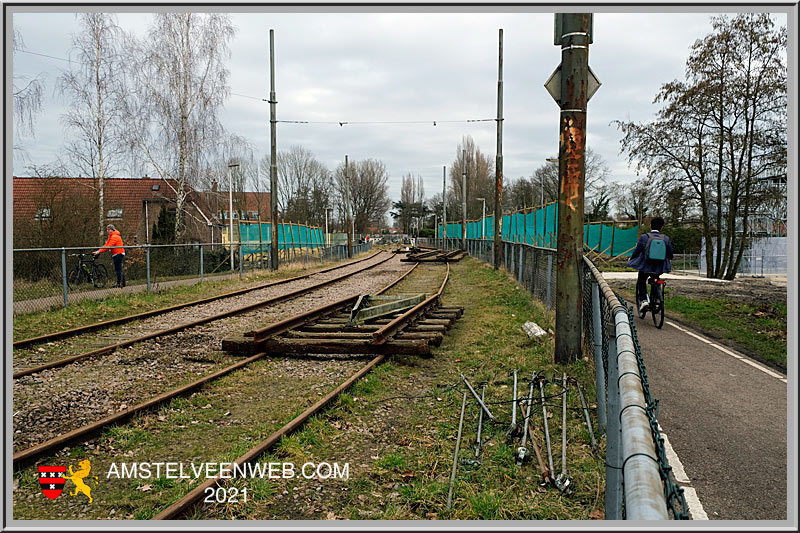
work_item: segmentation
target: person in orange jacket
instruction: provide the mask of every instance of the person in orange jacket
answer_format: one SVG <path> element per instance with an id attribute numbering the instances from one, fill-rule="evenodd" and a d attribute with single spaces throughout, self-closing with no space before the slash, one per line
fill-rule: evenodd
<path id="1" fill-rule="evenodd" d="M 122 266 L 125 256 L 125 251 L 123 247 L 123 243 L 120 233 L 112 223 L 107 226 L 108 239 L 103 247 L 92 253 L 96 256 L 105 251 L 111 250 L 111 252 L 117 279 L 117 284 L 114 286 L 120 288 L 125 286 L 125 278 Z"/>

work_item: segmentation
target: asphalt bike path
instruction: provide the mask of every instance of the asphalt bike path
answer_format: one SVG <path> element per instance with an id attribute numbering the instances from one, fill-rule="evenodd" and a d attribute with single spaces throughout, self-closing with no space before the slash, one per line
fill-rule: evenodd
<path id="1" fill-rule="evenodd" d="M 652 396 L 659 400 L 658 423 L 669 444 L 667 452 L 679 485 L 683 487 L 693 520 L 787 520 L 787 376 L 666 318 L 662 329 L 656 329 L 649 312 L 644 319 L 634 318 Z"/>

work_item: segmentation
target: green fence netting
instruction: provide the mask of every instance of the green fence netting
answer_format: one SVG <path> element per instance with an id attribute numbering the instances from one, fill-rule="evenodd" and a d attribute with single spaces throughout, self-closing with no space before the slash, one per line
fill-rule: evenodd
<path id="1" fill-rule="evenodd" d="M 528 244 L 541 247 L 556 248 L 557 224 L 557 204 L 553 203 L 527 212 L 518 212 L 503 215 L 502 226 L 502 241 Z M 606 222 L 584 223 L 584 243 L 588 249 L 610 256 L 630 256 L 638 240 L 638 225 L 627 227 L 630 223 Z M 493 240 L 494 226 L 494 215 L 485 216 L 485 230 L 482 219 L 467 222 L 467 239 L 480 239 L 485 234 L 486 239 Z M 447 222 L 446 227 L 446 238 L 461 239 L 461 222 Z M 437 229 L 437 238 L 443 238 L 443 228 L 441 224 Z"/>
<path id="2" fill-rule="evenodd" d="M 291 223 L 278 223 L 278 249 L 283 250 L 294 248 L 309 248 L 314 249 L 323 246 L 324 240 L 321 228 Z M 244 254 L 258 253 L 264 250 L 268 250 L 272 242 L 271 223 L 242 224 L 238 226 Z"/>

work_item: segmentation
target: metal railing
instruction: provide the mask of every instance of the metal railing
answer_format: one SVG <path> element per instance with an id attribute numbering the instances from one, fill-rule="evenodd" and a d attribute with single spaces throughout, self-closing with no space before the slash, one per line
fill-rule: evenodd
<path id="1" fill-rule="evenodd" d="M 245 253 L 251 243 L 234 243 L 233 265 L 228 244 L 213 243 L 125 246 L 125 259 L 123 265 L 126 286 L 122 291 L 152 290 L 157 287 L 203 282 L 206 278 L 221 279 L 270 268 L 269 248 L 265 247 L 264 252 Z M 107 278 L 95 284 L 88 276 L 77 282 L 68 276 L 78 263 L 78 258 L 71 255 L 77 253 L 90 254 L 99 247 L 86 248 L 57 248 L 13 249 L 13 292 L 14 314 L 35 312 L 67 305 L 85 299 L 99 299 L 120 294 L 120 289 L 115 287 L 116 277 L 109 251 L 100 254 L 96 262 L 104 268 Z M 278 258 L 278 265 L 310 265 L 347 259 L 347 245 L 324 246 L 320 245 L 282 246 Z M 372 242 L 352 246 L 353 255 L 371 250 Z"/>
<path id="2" fill-rule="evenodd" d="M 682 489 L 674 483 L 657 422 L 657 402 L 651 396 L 633 320 L 633 311 L 609 286 L 595 266 L 584 256 L 583 283 L 583 339 L 584 351 L 595 366 L 598 426 L 606 435 L 606 474 L 605 519 L 610 520 L 645 520 L 688 519 L 688 512 Z M 555 305 L 557 250 L 550 248 L 542 248 L 520 243 L 504 242 L 504 268 L 535 297 L 552 309 Z M 493 246 L 492 240 L 467 240 L 467 251 L 473 256 L 492 264 Z M 461 248 L 461 240 L 420 239 L 420 245 L 451 248 Z"/>

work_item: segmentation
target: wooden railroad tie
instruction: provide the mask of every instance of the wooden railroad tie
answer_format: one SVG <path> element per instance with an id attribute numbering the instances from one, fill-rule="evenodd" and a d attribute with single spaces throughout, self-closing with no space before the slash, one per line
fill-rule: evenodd
<path id="1" fill-rule="evenodd" d="M 262 352 L 270 355 L 299 357 L 308 355 L 323 356 L 327 354 L 332 356 L 351 355 L 357 356 L 381 354 L 390 355 L 417 355 L 425 357 L 431 357 L 431 346 L 440 347 L 444 334 L 463 313 L 463 307 L 449 306 L 431 307 L 421 315 L 410 320 L 386 340 L 376 341 L 375 334 L 402 315 L 409 304 L 408 295 L 398 297 L 375 299 L 373 307 L 365 298 L 359 298 L 349 314 L 343 311 L 317 317 L 305 323 L 257 341 L 251 333 L 234 335 L 223 340 L 221 349 L 233 355 L 247 356 Z M 400 310 L 387 310 L 386 306 L 393 298 Z M 412 302 L 420 299 L 414 294 Z"/>

